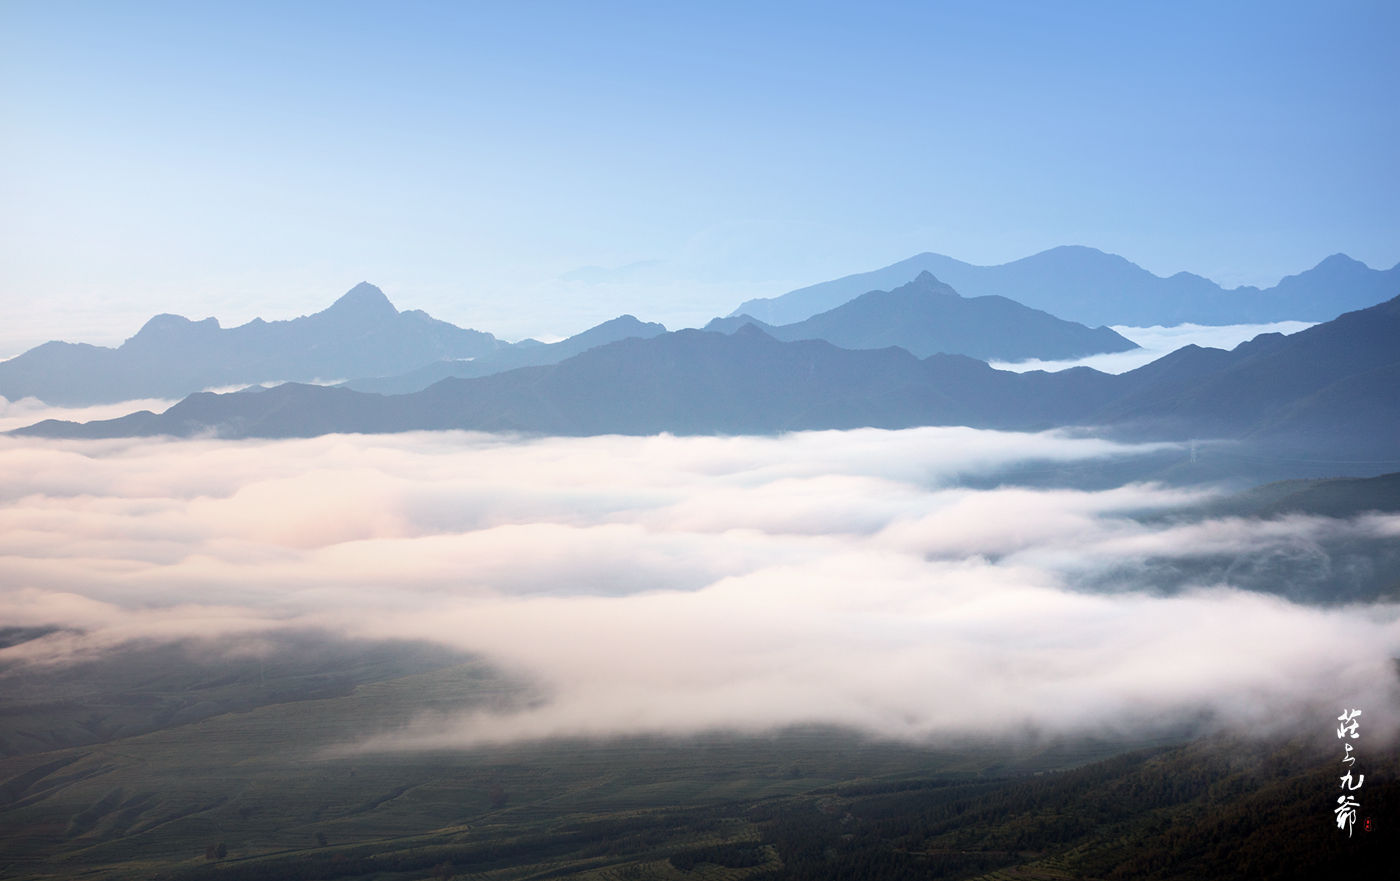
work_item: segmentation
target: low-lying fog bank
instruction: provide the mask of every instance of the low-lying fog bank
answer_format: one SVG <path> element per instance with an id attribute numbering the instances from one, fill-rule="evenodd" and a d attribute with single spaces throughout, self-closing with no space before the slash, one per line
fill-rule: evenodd
<path id="1" fill-rule="evenodd" d="M 1339 536 L 1374 542 L 1400 538 L 1400 515 L 1373 514 L 1349 519 L 1143 516 L 1185 510 L 1212 497 L 1209 491 L 1134 484 L 1101 491 L 967 488 L 959 482 L 1034 459 L 1062 463 L 1138 455 L 1150 449 L 1085 437 L 923 428 L 804 433 L 777 437 L 615 437 L 536 439 L 457 433 L 327 437 L 277 442 L 162 441 L 0 442 L 0 619 L 10 628 L 62 628 L 0 649 L 6 677 L 43 665 L 89 662 L 132 640 L 246 643 L 251 635 L 309 630 L 358 639 L 419 640 L 472 654 L 536 684 L 541 700 L 513 709 L 421 720 L 367 748 L 423 748 L 545 736 L 675 733 L 829 723 L 905 739 L 1021 731 L 1105 734 L 1205 716 L 1249 732 L 1313 726 L 1338 707 L 1362 707 L 1372 739 L 1394 730 L 1400 610 L 1394 603 L 1312 606 L 1232 585 L 1228 567 L 1163 592 L 1145 562 L 1295 553 Z"/>

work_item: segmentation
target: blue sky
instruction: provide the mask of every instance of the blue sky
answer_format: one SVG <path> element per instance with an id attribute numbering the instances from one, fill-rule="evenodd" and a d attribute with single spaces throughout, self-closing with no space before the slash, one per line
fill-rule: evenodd
<path id="1" fill-rule="evenodd" d="M 116 343 L 156 311 L 218 316 L 225 324 L 313 312 L 363 278 L 381 285 L 397 304 L 509 337 L 565 335 L 625 311 L 676 326 L 726 312 L 745 299 L 887 264 L 927 249 L 979 263 L 1000 263 L 1060 244 L 1086 244 L 1120 254 L 1162 275 L 1189 269 L 1227 284 L 1270 284 L 1339 251 L 1385 269 L 1400 260 L 1399 6 L 1392 3 L 901 3 L 875 4 L 439 3 L 88 3 L 0 2 L 0 300 L 7 316 L 0 356 L 52 337 Z"/>

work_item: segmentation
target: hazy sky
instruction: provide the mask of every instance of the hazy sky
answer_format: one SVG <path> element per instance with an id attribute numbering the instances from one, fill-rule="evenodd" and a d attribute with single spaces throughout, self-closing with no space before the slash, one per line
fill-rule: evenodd
<path id="1" fill-rule="evenodd" d="M 1071 242 L 1119 253 L 1162 275 L 1190 269 L 1226 284 L 1270 284 L 1338 250 L 1385 269 L 1400 260 L 1400 165 L 1397 161 L 1400 7 L 1392 3 L 937 3 L 878 4 L 438 3 L 97 3 L 0 1 L 0 306 L 6 315 L 0 357 L 52 336 L 115 343 L 159 310 L 219 317 L 226 325 L 317 311 L 362 278 L 380 284 L 397 304 L 509 337 L 568 334 L 624 311 L 674 326 L 728 311 L 744 299 L 887 264 L 925 249 L 992 264 Z M 638 271 L 570 273 L 585 267 L 618 268 L 654 260 Z"/>

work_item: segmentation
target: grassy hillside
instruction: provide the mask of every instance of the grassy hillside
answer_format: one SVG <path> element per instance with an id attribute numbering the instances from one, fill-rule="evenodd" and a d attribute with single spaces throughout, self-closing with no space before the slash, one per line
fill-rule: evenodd
<path id="1" fill-rule="evenodd" d="M 925 877 L 1061 878 L 1204 877 L 1238 874 L 1302 877 L 1325 862 L 1376 860 L 1378 833 L 1348 841 L 1330 825 L 1335 756 L 1297 744 L 1210 740 L 1123 753 L 1135 744 L 1103 741 L 946 744 L 936 747 L 879 742 L 829 729 L 790 730 L 769 735 L 712 734 L 683 739 L 569 740 L 424 752 L 335 752 L 335 748 L 428 714 L 516 700 L 523 692 L 478 663 L 460 661 L 425 670 L 422 654 L 400 646 L 403 675 L 383 675 L 392 658 L 378 656 L 380 675 L 332 694 L 311 695 L 286 688 L 309 660 L 262 662 L 263 701 L 129 735 L 113 729 L 85 744 L 0 759 L 0 875 L 11 878 L 330 879 L 574 877 L 596 879 L 882 878 Z M 1397 762 L 1393 756 L 1367 755 L 1363 804 L 1387 832 L 1397 816 Z M 193 661 L 182 676 L 204 675 Z M 139 683 L 113 697 L 140 693 Z"/>

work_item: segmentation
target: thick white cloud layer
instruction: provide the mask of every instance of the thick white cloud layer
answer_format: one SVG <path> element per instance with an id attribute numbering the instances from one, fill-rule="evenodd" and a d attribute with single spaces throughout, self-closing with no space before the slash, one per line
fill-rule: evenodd
<path id="1" fill-rule="evenodd" d="M 28 397 L 13 401 L 0 396 L 0 432 L 21 428 L 46 419 L 55 419 L 79 422 L 112 419 L 142 410 L 162 412 L 177 402 L 164 399 L 144 399 L 81 407 L 59 407 L 47 404 L 36 398 Z"/>
<path id="2" fill-rule="evenodd" d="M 1145 365 L 1178 349 L 1191 344 L 1211 348 L 1230 349 L 1261 334 L 1272 333 L 1292 334 L 1313 326 L 1314 322 L 1283 321 L 1263 324 L 1215 325 L 1182 324 L 1171 326 L 1136 327 L 1132 326 L 1112 326 L 1115 332 L 1137 344 L 1140 348 L 1124 352 L 1095 354 L 1074 359 L 1056 360 L 1033 359 L 1017 362 L 993 362 L 993 367 L 1020 372 L 1032 370 L 1058 371 L 1078 366 L 1087 366 L 1106 373 L 1119 374 Z"/>
<path id="3" fill-rule="evenodd" d="M 327 437 L 292 441 L 0 441 L 0 621 L 9 626 L 62 626 L 70 630 L 1 650 L 0 658 L 48 664 L 93 655 L 126 640 L 230 636 L 311 627 L 355 637 L 424 639 L 480 654 L 536 683 L 538 699 L 514 711 L 421 721 L 374 747 L 435 746 L 519 737 L 762 728 L 799 723 L 837 723 L 900 738 L 1034 729 L 1102 732 L 1208 714 L 1256 730 L 1311 723 L 1342 704 L 1366 708 L 1374 736 L 1395 720 L 1396 692 L 1391 658 L 1400 653 L 1400 610 L 1392 605 L 1320 609 L 1210 583 L 1168 597 L 1148 592 L 1128 574 L 1141 559 L 1247 552 L 1340 536 L 1400 537 L 1400 517 L 1373 515 L 1346 522 L 1312 517 L 1145 522 L 1127 515 L 1188 505 L 1205 494 L 1142 484 L 1098 491 L 960 488 L 958 478 L 1033 459 L 1070 461 L 1142 451 L 1098 439 L 930 428 L 901 431 L 812 432 L 779 437 L 534 439 L 459 433 Z"/>

